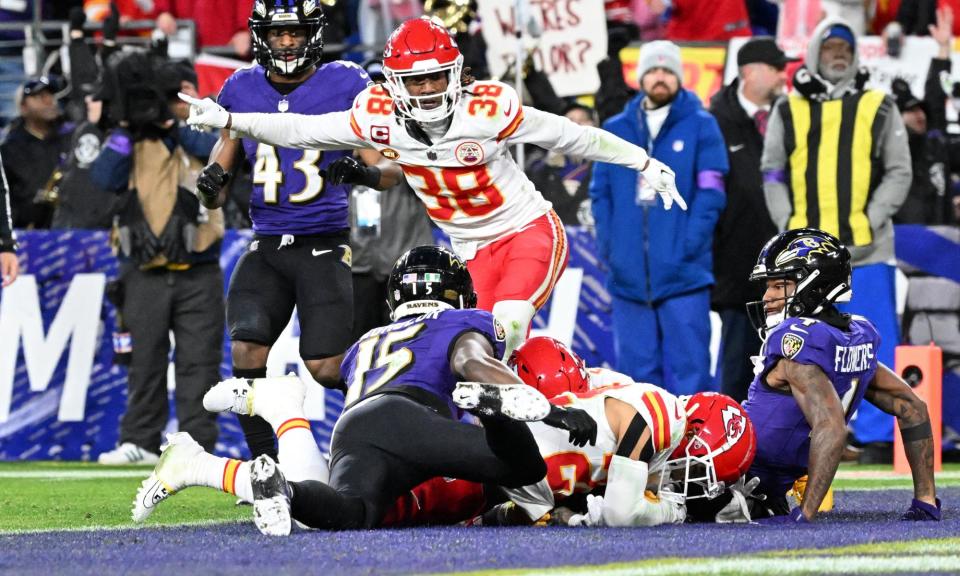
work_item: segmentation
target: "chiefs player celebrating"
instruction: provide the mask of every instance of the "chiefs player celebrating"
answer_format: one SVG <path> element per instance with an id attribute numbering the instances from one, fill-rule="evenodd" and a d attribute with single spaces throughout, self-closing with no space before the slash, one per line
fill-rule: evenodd
<path id="1" fill-rule="evenodd" d="M 455 251 L 467 262 L 479 299 L 477 307 L 492 311 L 507 331 L 507 357 L 526 337 L 533 314 L 545 303 L 568 260 L 566 237 L 559 219 L 507 151 L 510 144 L 529 143 L 574 156 L 636 168 L 647 181 L 651 195 L 659 194 L 668 210 L 674 202 L 687 209 L 676 189 L 673 172 L 638 147 L 597 128 L 579 126 L 569 120 L 522 105 L 517 93 L 508 85 L 493 81 L 476 81 L 462 70 L 463 57 L 445 27 L 425 18 L 406 21 L 391 35 L 384 50 L 383 69 L 387 84 L 369 87 L 356 97 L 351 110 L 312 116 L 292 114 L 231 114 L 212 101 L 180 96 L 194 106 L 190 124 L 231 130 L 236 133 L 276 146 L 328 150 L 371 148 L 397 164 L 426 207 L 429 216 L 449 235 Z M 380 168 L 342 161 L 330 175 L 331 180 L 378 186 L 382 176 Z"/>

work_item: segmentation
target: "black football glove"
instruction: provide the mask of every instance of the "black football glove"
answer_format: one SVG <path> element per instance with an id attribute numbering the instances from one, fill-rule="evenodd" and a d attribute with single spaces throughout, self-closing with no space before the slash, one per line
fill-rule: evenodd
<path id="1" fill-rule="evenodd" d="M 569 442 L 581 448 L 587 444 L 595 445 L 598 431 L 597 423 L 586 411 L 576 408 L 567 408 L 556 406 L 551 406 L 551 411 L 542 421 L 549 426 L 570 431 Z"/>
<path id="2" fill-rule="evenodd" d="M 197 194 L 205 204 L 215 203 L 220 191 L 227 182 L 229 176 L 218 163 L 214 162 L 203 169 L 199 175 L 196 182 Z"/>
<path id="3" fill-rule="evenodd" d="M 379 184 L 380 178 L 380 172 L 379 168 L 367 166 L 360 162 L 352 156 L 345 156 L 331 163 L 326 170 L 326 177 L 329 183 L 334 185 L 349 184 L 357 184 L 370 188 L 374 188 Z"/>

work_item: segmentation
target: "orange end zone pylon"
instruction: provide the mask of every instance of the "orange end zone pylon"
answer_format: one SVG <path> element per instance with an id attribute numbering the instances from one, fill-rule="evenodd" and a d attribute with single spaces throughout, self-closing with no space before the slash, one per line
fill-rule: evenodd
<path id="1" fill-rule="evenodd" d="M 934 471 L 938 472 L 942 470 L 941 454 L 942 378 L 942 349 L 931 344 L 927 346 L 898 346 L 895 351 L 895 371 L 907 382 L 926 404 L 929 413 L 934 443 Z M 909 474 L 910 468 L 904 450 L 899 427 L 895 425 L 894 450 L 894 473 Z"/>

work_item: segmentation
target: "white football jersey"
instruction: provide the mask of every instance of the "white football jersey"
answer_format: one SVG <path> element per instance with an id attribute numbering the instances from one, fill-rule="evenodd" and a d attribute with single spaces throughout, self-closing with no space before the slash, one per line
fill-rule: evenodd
<path id="1" fill-rule="evenodd" d="M 569 155 L 627 166 L 640 171 L 649 159 L 644 150 L 601 129 L 577 125 L 566 118 L 522 105 L 514 88 L 496 81 L 477 81 L 465 87 L 444 134 L 428 145 L 409 134 L 417 127 L 396 114 L 389 94 L 382 85 L 370 86 L 356 97 L 351 110 L 314 116 L 291 114 L 233 114 L 231 130 L 275 146 L 328 150 L 370 147 L 401 166 L 408 182 L 426 206 L 429 215 L 454 241 L 488 243 L 515 232 L 550 210 L 551 206 L 536 189 L 510 155 L 508 146 L 518 143 L 528 143 Z"/>
<path id="2" fill-rule="evenodd" d="M 650 475 L 660 472 L 670 455 L 679 444 L 686 430 L 686 417 L 676 397 L 663 389 L 651 384 L 635 383 L 624 375 L 606 369 L 590 369 L 591 379 L 606 380 L 611 384 L 576 395 L 568 392 L 551 401 L 557 404 L 574 407 L 587 411 L 599 425 L 596 445 L 580 447 L 571 445 L 567 431 L 536 422 L 529 424 L 548 468 L 547 477 L 537 484 L 506 491 L 511 500 L 524 509 L 532 519 L 538 519 L 555 507 L 556 503 L 575 493 L 588 493 L 598 486 L 605 486 L 610 462 L 617 450 L 617 439 L 606 417 L 605 398 L 615 398 L 633 406 L 644 420 L 650 432 L 655 453 L 648 465 Z"/>

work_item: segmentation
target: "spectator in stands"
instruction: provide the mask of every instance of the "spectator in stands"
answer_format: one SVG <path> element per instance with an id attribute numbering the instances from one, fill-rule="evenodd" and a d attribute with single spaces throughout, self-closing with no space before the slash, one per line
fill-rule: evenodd
<path id="1" fill-rule="evenodd" d="M 253 7 L 253 0 L 153 0 L 158 12 L 157 27 L 170 37 L 176 30 L 176 19 L 192 20 L 196 23 L 197 43 L 200 48 L 229 45 L 237 57 L 246 58 L 251 54 L 251 38 L 247 23 Z"/>
<path id="2" fill-rule="evenodd" d="M 744 0 L 712 0 L 707 10 L 702 0 L 672 0 L 668 2 L 658 0 L 650 4 L 654 11 L 670 8 L 665 37 L 674 41 L 725 41 L 734 37 L 751 35 L 749 16 Z"/>
<path id="3" fill-rule="evenodd" d="M 94 99 L 100 72 L 95 56 L 86 43 L 83 28 L 86 14 L 79 6 L 71 12 L 70 42 L 68 47 L 70 59 L 70 93 L 68 98 L 67 113 L 72 115 L 78 124 L 72 135 L 67 155 L 62 164 L 62 176 L 57 183 L 56 206 L 50 227 L 58 229 L 104 229 L 111 227 L 115 206 L 99 187 L 95 186 L 90 178 L 90 167 L 99 154 L 105 135 L 106 118 L 103 113 L 103 102 Z M 119 25 L 119 13 L 113 12 L 104 23 L 103 44 L 100 51 L 101 61 L 106 61 L 113 50 Z"/>
<path id="4" fill-rule="evenodd" d="M 552 151 L 545 151 L 534 156 L 528 164 L 526 172 L 532 183 L 552 205 L 563 223 L 569 225 L 592 226 L 593 222 L 588 191 L 592 166 L 592 161 L 565 155 Z M 572 102 L 562 112 L 565 117 L 582 126 L 597 126 L 596 111 L 588 106 Z"/>
<path id="5" fill-rule="evenodd" d="M 596 229 L 599 256 L 609 269 L 608 288 L 612 297 L 613 326 L 618 370 L 637 380 L 661 385 L 676 394 L 691 394 L 710 387 L 709 323 L 710 287 L 713 282 L 711 245 L 715 226 L 725 202 L 723 176 L 729 169 L 723 138 L 714 118 L 702 108 L 698 95 L 681 87 L 682 67 L 679 46 L 666 40 L 643 44 L 637 66 L 642 90 L 621 112 L 603 124 L 605 129 L 640 146 L 675 170 L 677 188 L 689 207 L 687 212 L 657 210 L 652 203 L 642 200 L 641 188 L 647 184 L 638 178 L 636 171 L 604 163 L 595 163 L 589 190 Z"/>
<path id="6" fill-rule="evenodd" d="M 745 304 L 757 298 L 757 287 L 749 279 L 758 253 L 769 238 L 775 235 L 776 230 L 766 209 L 760 163 L 767 120 L 773 103 L 782 95 L 786 82 L 785 68 L 788 60 L 771 37 L 755 37 L 742 46 L 737 53 L 738 77 L 713 97 L 710 110 L 716 118 L 727 145 L 730 170 L 725 179 L 727 203 L 718 223 L 714 243 L 714 274 L 716 281 L 710 302 L 722 320 L 721 355 L 718 366 L 722 392 L 741 402 L 745 400 L 747 390 L 753 378 L 753 368 L 749 358 L 760 349 L 761 341 L 746 312 Z"/>
<path id="7" fill-rule="evenodd" d="M 762 163 L 766 201 L 773 220 L 780 230 L 814 226 L 837 236 L 851 250 L 855 295 L 844 311 L 869 317 L 883 336 L 878 360 L 893 366 L 893 351 L 899 340 L 895 301 L 894 231 L 891 219 L 903 203 L 911 182 L 910 154 L 903 121 L 893 100 L 882 91 L 863 88 L 869 75 L 858 71 L 857 40 L 848 24 L 831 18 L 820 23 L 809 41 L 805 63 L 794 75 L 794 94 L 776 104 L 768 124 Z M 862 405 L 853 429 L 860 443 L 891 442 L 893 419 L 870 405 Z"/>
<path id="8" fill-rule="evenodd" d="M 3 173 L 2 164 L 0 164 L 0 288 L 8 286 L 16 280 L 19 272 L 19 264 L 16 252 L 17 248 L 16 235 L 13 229 L 13 224 L 10 211 L 9 192 L 6 185 L 6 178 Z"/>
<path id="9" fill-rule="evenodd" d="M 20 115 L 12 124 L 9 131 L 0 148 L 9 187 L 14 228 L 48 228 L 52 214 L 52 206 L 48 201 L 48 192 L 51 182 L 69 148 L 73 124 L 63 122 L 56 95 L 53 81 L 45 76 L 28 80 L 17 91 L 16 102 Z"/>
<path id="10" fill-rule="evenodd" d="M 217 139 L 217 134 L 191 132 L 183 123 L 189 111 L 175 96 L 178 91 L 196 94 L 196 78 L 191 66 L 135 52 L 114 55 L 108 70 L 119 88 L 109 100 L 114 114 L 122 114 L 121 127 L 111 132 L 91 171 L 94 182 L 105 190 L 124 195 L 119 220 L 121 311 L 132 340 L 132 357 L 129 365 L 127 410 L 120 423 L 119 447 L 98 457 L 101 464 L 132 464 L 157 462 L 162 433 L 168 421 L 167 377 L 171 330 L 175 340 L 174 360 L 176 377 L 175 405 L 180 430 L 187 431 L 207 449 L 213 449 L 218 433 L 215 415 L 203 409 L 202 396 L 218 380 L 224 329 L 223 277 L 219 264 L 223 219 L 221 210 L 203 210 L 192 188 Z M 150 86 L 142 84 L 144 78 L 169 82 Z"/>
<path id="11" fill-rule="evenodd" d="M 908 83 L 902 79 L 895 79 L 892 85 L 892 93 L 906 126 L 911 155 L 913 176 L 908 197 L 894 217 L 895 223 L 928 224 L 946 224 L 954 221 L 948 192 L 950 158 L 946 136 L 946 97 L 941 80 L 942 73 L 949 77 L 951 69 L 950 55 L 952 39 L 953 13 L 949 7 L 937 11 L 937 25 L 930 27 L 932 38 L 937 41 L 939 47 L 938 54 L 931 61 L 926 80 L 924 97 L 922 101 L 914 96 Z"/>

